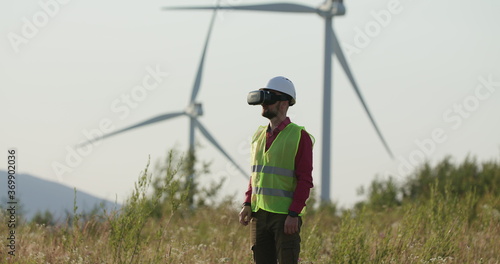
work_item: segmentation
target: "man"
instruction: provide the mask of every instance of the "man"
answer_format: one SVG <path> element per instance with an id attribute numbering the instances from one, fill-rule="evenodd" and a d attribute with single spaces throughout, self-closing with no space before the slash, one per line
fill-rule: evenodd
<path id="1" fill-rule="evenodd" d="M 262 104 L 262 115 L 270 120 L 268 126 L 261 126 L 254 135 L 252 139 L 252 173 L 242 210 L 239 214 L 239 222 L 245 226 L 250 223 L 251 227 L 254 260 L 257 264 L 274 263 L 286 264 L 298 262 L 300 250 L 300 230 L 302 223 L 301 216 L 305 208 L 305 203 L 313 186 L 312 179 L 312 154 L 313 138 L 301 127 L 291 122 L 287 115 L 288 108 L 295 104 L 296 96 L 294 85 L 290 80 L 281 76 L 270 79 L 265 87 L 253 92 L 249 93 L 247 100 L 251 105 Z"/>

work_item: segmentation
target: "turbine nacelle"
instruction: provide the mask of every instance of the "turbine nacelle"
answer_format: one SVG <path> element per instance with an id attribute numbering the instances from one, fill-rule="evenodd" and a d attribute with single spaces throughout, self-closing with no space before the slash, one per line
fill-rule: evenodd
<path id="1" fill-rule="evenodd" d="M 318 7 L 318 13 L 322 16 L 327 16 L 331 17 L 336 16 L 340 16 L 345 15 L 346 10 L 342 0 L 326 0 L 322 5 Z"/>
<path id="2" fill-rule="evenodd" d="M 200 103 L 192 103 L 187 107 L 185 111 L 188 116 L 195 118 L 203 115 L 203 111 L 202 104 Z"/>

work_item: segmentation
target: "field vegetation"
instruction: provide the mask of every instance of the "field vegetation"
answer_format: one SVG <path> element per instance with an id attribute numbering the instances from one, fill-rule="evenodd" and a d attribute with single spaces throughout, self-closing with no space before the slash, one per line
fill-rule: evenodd
<path id="1" fill-rule="evenodd" d="M 334 204 L 320 204 L 313 199 L 308 202 L 308 212 L 304 217 L 304 224 L 301 232 L 302 244 L 300 263 L 500 263 L 500 163 L 496 161 L 479 162 L 473 158 L 468 158 L 460 163 L 453 163 L 450 157 L 434 165 L 424 164 L 403 181 L 377 178 L 368 186 L 359 190 L 365 199 L 352 208 L 339 208 Z M 170 151 L 166 158 L 158 164 L 151 173 L 149 163 L 139 177 L 132 194 L 119 210 L 95 210 L 91 213 L 80 213 L 77 206 L 64 223 L 57 223 L 47 211 L 17 226 L 16 255 L 12 256 L 6 253 L 6 246 L 1 249 L 1 263 L 221 263 L 252 263 L 249 234 L 249 229 L 240 225 L 237 218 L 241 197 L 216 198 L 223 184 L 219 183 L 202 188 L 195 181 L 208 172 L 208 165 L 199 163 L 193 155 L 183 156 L 175 151 Z M 9 233 L 6 225 L 1 224 L 0 235 Z M 6 214 L 3 213 L 1 222 L 6 223 Z M 75 190 L 75 200 L 79 196 Z"/>

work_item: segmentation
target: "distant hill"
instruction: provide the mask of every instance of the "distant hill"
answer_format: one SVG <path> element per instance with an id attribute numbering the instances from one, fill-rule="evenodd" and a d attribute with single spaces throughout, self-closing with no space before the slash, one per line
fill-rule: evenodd
<path id="1" fill-rule="evenodd" d="M 74 202 L 74 189 L 56 182 L 46 180 L 27 174 L 16 174 L 16 197 L 19 198 L 19 205 L 20 211 L 25 219 L 30 220 L 38 211 L 42 212 L 49 211 L 53 214 L 55 220 L 60 221 L 64 221 L 66 217 L 67 213 L 73 214 Z M 102 199 L 81 191 L 77 190 L 77 199 L 78 213 L 90 212 L 95 207 L 100 208 L 101 202 L 105 208 L 111 209 L 120 207 L 113 202 Z M 4 208 L 8 207 L 7 200 L 7 171 L 0 171 L 0 207 Z"/>

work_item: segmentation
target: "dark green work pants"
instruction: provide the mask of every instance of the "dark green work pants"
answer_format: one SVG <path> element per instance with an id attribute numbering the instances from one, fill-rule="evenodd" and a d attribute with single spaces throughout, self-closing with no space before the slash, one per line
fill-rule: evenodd
<path id="1" fill-rule="evenodd" d="M 302 224 L 301 218 L 299 216 L 299 232 L 290 235 L 284 234 L 284 225 L 287 215 L 268 212 L 261 209 L 258 212 L 252 213 L 251 226 L 251 238 L 253 245 L 252 247 L 255 263 L 260 264 L 276 264 L 277 260 L 281 264 L 293 264 L 298 263 L 298 261 L 300 250 L 300 228 Z"/>

